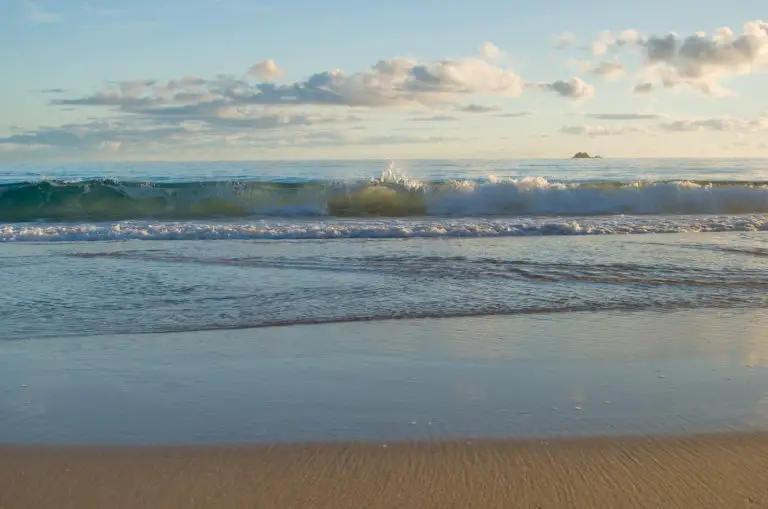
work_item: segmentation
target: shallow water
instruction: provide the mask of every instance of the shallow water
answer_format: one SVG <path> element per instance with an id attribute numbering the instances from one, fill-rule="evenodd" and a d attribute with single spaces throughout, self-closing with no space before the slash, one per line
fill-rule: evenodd
<path id="1" fill-rule="evenodd" d="M 31 443 L 125 443 L 140 444 L 413 439 L 574 435 L 676 433 L 765 429 L 768 425 L 768 352 L 764 332 L 768 319 L 763 311 L 702 310 L 678 312 L 610 312 L 341 324 L 249 330 L 150 335 L 97 336 L 5 342 L 2 346 L 0 385 L 0 442 Z"/>
<path id="2" fill-rule="evenodd" d="M 0 328 L 5 339 L 19 339 L 125 333 L 173 332 L 409 318 L 541 314 L 582 311 L 764 308 L 768 302 L 768 236 L 764 233 L 748 233 L 585 237 L 298 241 L 189 241 L 5 244 L 0 255 L 0 287 L 7 289 L 0 297 Z"/>

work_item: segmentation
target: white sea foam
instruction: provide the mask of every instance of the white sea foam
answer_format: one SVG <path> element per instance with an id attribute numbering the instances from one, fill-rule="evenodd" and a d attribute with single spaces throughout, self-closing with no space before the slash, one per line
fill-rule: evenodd
<path id="1" fill-rule="evenodd" d="M 383 238 L 472 237 L 530 236 L 543 235 L 593 235 L 744 231 L 768 231 L 768 215 L 741 215 L 723 216 L 632 216 L 484 219 L 470 218 L 453 220 L 444 218 L 418 219 L 341 220 L 333 219 L 302 221 L 285 220 L 279 221 L 258 220 L 245 222 L 158 222 L 136 221 L 74 224 L 68 223 L 21 223 L 0 225 L 0 242 L 63 242 L 137 240 L 217 240 L 228 239 L 261 240 Z"/>

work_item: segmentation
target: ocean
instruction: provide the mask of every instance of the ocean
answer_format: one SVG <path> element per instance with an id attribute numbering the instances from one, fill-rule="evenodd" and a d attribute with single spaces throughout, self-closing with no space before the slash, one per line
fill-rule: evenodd
<path id="1" fill-rule="evenodd" d="M 510 161 L 343 161 L 7 165 L 0 170 L 0 442 L 154 443 L 545 435 L 758 428 L 768 427 L 768 398 L 761 392 L 768 378 L 768 341 L 761 331 L 768 322 L 768 160 L 625 160 L 595 159 Z"/>

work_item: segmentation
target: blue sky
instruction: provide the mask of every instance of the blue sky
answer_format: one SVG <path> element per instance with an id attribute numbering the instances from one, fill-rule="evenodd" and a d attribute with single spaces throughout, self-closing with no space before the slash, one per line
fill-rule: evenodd
<path id="1" fill-rule="evenodd" d="M 617 157 L 656 156 L 768 156 L 768 24 L 760 21 L 762 0 L 725 1 L 647 1 L 630 5 L 604 1 L 565 2 L 455 1 L 366 3 L 341 0 L 327 2 L 215 0 L 120 1 L 116 0 L 6 0 L 0 4 L 0 161 L 52 161 L 411 157 L 564 157 L 580 149 Z"/>

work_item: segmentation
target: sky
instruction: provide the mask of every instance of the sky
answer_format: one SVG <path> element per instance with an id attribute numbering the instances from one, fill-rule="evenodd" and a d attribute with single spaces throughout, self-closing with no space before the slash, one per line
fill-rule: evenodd
<path id="1" fill-rule="evenodd" d="M 763 0 L 652 0 L 620 4 L 614 1 L 390 0 L 386 2 L 279 0 L 0 0 L 0 162 L 397 158 L 560 158 L 581 150 L 607 157 L 768 157 L 768 13 Z"/>

